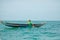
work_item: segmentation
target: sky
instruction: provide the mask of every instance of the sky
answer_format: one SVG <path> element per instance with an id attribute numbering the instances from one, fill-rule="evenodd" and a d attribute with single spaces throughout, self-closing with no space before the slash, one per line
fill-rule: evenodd
<path id="1" fill-rule="evenodd" d="M 54 21 L 60 21 L 60 0 L 0 0 L 0 19 L 3 20 L 29 20 L 27 19 L 35 20 L 39 20 L 43 21 L 41 20 L 48 21 L 46 20 L 50 21 L 52 20 L 52 21 L 56 20 Z"/>

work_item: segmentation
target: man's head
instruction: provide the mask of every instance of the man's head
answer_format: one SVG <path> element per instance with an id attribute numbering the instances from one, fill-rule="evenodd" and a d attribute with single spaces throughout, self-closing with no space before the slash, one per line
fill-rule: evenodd
<path id="1" fill-rule="evenodd" d="M 30 18 L 28 21 L 29 22 L 31 22 Z"/>

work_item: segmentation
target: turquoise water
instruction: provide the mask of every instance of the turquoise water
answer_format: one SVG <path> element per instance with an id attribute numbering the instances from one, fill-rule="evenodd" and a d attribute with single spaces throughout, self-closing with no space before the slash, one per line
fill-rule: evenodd
<path id="1" fill-rule="evenodd" d="M 17 28 L 14 28 L 8 27 L 2 24 L 0 24 L 0 40 L 60 40 L 60 21 L 47 21 L 46 24 L 38 28 L 19 28 L 21 27 Z M 25 22 L 13 21 L 9 21 L 11 22 L 18 23 L 27 23 Z M 40 23 L 40 21 L 35 21 L 32 23 Z"/>

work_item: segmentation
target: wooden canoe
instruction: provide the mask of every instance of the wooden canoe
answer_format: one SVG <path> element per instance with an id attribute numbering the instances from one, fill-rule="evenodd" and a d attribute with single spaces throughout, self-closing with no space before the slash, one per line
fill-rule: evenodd
<path id="1" fill-rule="evenodd" d="M 5 23 L 4 25 L 11 27 L 28 27 L 30 25 L 28 24 L 23 24 L 11 23 Z M 46 23 L 41 24 L 43 23 L 40 24 L 33 24 L 30 26 L 39 27 L 40 27 Z"/>

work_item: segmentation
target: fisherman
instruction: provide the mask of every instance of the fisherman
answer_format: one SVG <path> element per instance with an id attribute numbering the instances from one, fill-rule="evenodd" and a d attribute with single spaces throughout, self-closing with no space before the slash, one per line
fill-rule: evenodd
<path id="1" fill-rule="evenodd" d="M 32 24 L 31 20 L 28 20 L 28 24 L 31 28 L 31 26 L 34 27 L 36 26 L 33 24 Z"/>
<path id="2" fill-rule="evenodd" d="M 32 26 L 32 24 L 31 20 L 28 20 L 28 25 L 31 26 Z"/>

